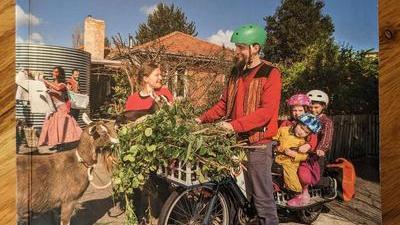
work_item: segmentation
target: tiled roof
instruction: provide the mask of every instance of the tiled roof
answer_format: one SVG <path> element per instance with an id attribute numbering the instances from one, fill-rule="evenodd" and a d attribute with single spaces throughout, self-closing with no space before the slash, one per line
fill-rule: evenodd
<path id="1" fill-rule="evenodd" d="M 214 57 L 224 53 L 228 56 L 233 56 L 233 50 L 226 48 L 192 36 L 178 31 L 176 31 L 157 39 L 135 47 L 131 50 L 148 50 L 154 48 L 154 49 L 158 48 L 162 46 L 165 47 L 167 53 L 174 54 L 178 54 L 187 56 Z"/>

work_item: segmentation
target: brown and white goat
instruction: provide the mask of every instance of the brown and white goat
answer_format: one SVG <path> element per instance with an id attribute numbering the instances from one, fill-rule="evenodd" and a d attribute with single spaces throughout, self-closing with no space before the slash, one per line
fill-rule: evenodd
<path id="1" fill-rule="evenodd" d="M 97 157 L 102 147 L 112 143 L 118 142 L 114 121 L 103 121 L 91 122 L 82 133 L 78 147 L 72 150 L 60 152 L 48 155 L 17 155 L 17 200 L 18 220 L 22 222 L 27 220 L 31 215 L 42 213 L 60 207 L 61 211 L 61 225 L 66 225 L 70 223 L 70 219 L 78 200 L 86 190 L 89 184 L 89 175 L 88 171 L 97 163 Z"/>

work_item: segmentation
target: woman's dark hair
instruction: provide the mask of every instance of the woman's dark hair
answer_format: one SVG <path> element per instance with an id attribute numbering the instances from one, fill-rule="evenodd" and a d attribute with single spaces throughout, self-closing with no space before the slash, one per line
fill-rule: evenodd
<path id="1" fill-rule="evenodd" d="M 59 82 L 57 83 L 64 83 L 65 85 L 66 81 L 65 76 L 65 72 L 63 68 L 60 66 L 55 66 L 52 70 L 57 69 L 59 73 L 58 77 L 55 79 Z M 68 96 L 67 91 L 65 91 L 63 92 L 61 97 L 66 101 L 69 99 Z"/>
<path id="2" fill-rule="evenodd" d="M 55 66 L 53 69 L 53 70 L 56 69 L 58 70 L 59 74 L 57 78 L 56 78 L 59 83 L 65 83 L 65 73 L 64 69 L 60 66 Z"/>

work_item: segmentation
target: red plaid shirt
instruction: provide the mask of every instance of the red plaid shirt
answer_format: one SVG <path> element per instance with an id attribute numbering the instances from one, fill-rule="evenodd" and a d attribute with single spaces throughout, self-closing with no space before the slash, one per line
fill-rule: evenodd
<path id="1" fill-rule="evenodd" d="M 322 129 L 318 135 L 318 144 L 316 148 L 317 150 L 321 150 L 325 152 L 329 151 L 331 149 L 334 127 L 332 120 L 326 115 L 324 114 L 322 114 L 317 117 L 319 118 L 322 125 Z"/>

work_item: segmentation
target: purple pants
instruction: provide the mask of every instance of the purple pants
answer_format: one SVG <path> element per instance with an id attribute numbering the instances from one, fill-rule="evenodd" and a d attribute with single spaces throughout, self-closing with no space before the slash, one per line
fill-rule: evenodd
<path id="1" fill-rule="evenodd" d="M 298 171 L 299 180 L 303 186 L 312 186 L 317 185 L 321 177 L 321 172 L 320 167 L 318 161 L 318 156 L 314 155 L 310 155 L 308 159 L 305 161 L 301 162 Z"/>

